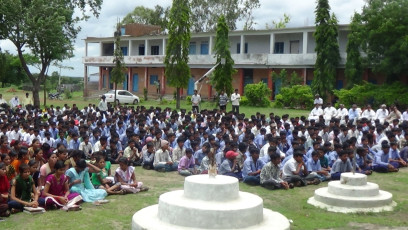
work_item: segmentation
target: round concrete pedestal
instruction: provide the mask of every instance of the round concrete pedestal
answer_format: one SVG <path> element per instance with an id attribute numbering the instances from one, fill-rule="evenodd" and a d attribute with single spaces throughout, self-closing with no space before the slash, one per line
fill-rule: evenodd
<path id="1" fill-rule="evenodd" d="M 377 184 L 367 182 L 367 176 L 363 174 L 342 173 L 340 181 L 335 181 L 329 182 L 328 187 L 320 188 L 315 191 L 314 197 L 309 198 L 308 203 L 318 207 L 326 209 L 333 212 L 351 213 L 358 212 L 371 212 L 392 211 L 396 204 L 396 203 L 392 201 L 392 194 L 388 192 L 380 190 Z"/>
<path id="2" fill-rule="evenodd" d="M 261 229 L 290 229 L 290 224 L 287 218 L 276 212 L 263 208 L 263 200 L 258 196 L 249 193 L 239 192 L 238 179 L 231 177 L 218 175 L 216 178 L 209 178 L 208 175 L 198 175 L 185 178 L 184 190 L 173 191 L 161 195 L 159 199 L 159 204 L 147 207 L 135 213 L 132 219 L 132 229 L 136 230 L 147 229 L 170 229 Z"/>

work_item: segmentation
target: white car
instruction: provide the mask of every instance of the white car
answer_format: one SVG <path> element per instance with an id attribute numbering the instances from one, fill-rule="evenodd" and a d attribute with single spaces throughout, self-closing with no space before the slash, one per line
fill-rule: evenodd
<path id="1" fill-rule="evenodd" d="M 140 100 L 139 101 L 139 97 L 133 94 L 126 90 L 117 90 L 116 93 L 116 102 L 120 104 L 138 104 Z M 102 94 L 106 97 L 105 101 L 109 103 L 113 103 L 115 99 L 115 90 L 111 90 L 104 94 Z"/>

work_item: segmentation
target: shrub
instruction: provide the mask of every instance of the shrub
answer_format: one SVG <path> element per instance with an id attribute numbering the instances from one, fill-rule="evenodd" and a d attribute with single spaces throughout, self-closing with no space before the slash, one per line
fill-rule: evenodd
<path id="1" fill-rule="evenodd" d="M 356 104 L 362 107 L 370 103 L 374 108 L 378 107 L 382 104 L 386 104 L 389 105 L 394 104 L 401 108 L 406 108 L 408 105 L 408 87 L 398 82 L 391 84 L 381 85 L 377 85 L 365 82 L 361 85 L 354 85 L 354 87 L 349 90 L 345 89 L 338 90 L 334 90 L 334 95 L 339 99 L 337 104 L 343 104 L 347 107 L 349 107 L 353 104 Z"/>
<path id="2" fill-rule="evenodd" d="M 276 103 L 275 103 L 277 107 L 287 107 L 294 108 L 311 109 L 313 106 L 313 96 L 312 91 L 310 87 L 306 85 L 295 85 L 291 87 L 285 87 L 281 88 L 280 94 L 276 95 L 275 99 Z"/>
<path id="3" fill-rule="evenodd" d="M 169 103 L 168 102 L 165 98 L 162 98 L 162 100 L 160 102 L 161 105 L 165 105 Z"/>
<path id="4" fill-rule="evenodd" d="M 240 106 L 241 105 L 246 106 L 250 105 L 248 98 L 245 96 L 241 96 Z"/>
<path id="5" fill-rule="evenodd" d="M 148 92 L 147 88 L 144 88 L 143 90 L 144 100 L 147 101 L 148 99 Z"/>
<path id="6" fill-rule="evenodd" d="M 66 99 L 70 99 L 74 96 L 72 96 L 72 92 L 70 90 L 66 89 L 64 92 L 64 98 Z"/>
<path id="7" fill-rule="evenodd" d="M 251 105 L 261 107 L 269 107 L 270 105 L 269 95 L 271 95 L 271 91 L 264 82 L 260 82 L 257 84 L 249 84 L 245 86 L 245 95 Z"/>
<path id="8" fill-rule="evenodd" d="M 185 100 L 186 100 L 187 104 L 190 105 L 192 104 L 191 100 L 191 96 L 187 96 Z"/>

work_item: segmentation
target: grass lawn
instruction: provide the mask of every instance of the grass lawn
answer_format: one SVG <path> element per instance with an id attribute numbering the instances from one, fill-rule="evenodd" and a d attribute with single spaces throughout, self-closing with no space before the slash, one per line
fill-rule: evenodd
<path id="1" fill-rule="evenodd" d="M 240 190 L 257 194 L 263 198 L 265 207 L 281 213 L 293 221 L 291 228 L 304 230 L 311 229 L 381 229 L 385 226 L 390 227 L 408 227 L 408 197 L 406 193 L 408 189 L 408 168 L 403 168 L 398 173 L 380 174 L 376 173 L 368 177 L 369 181 L 379 184 L 380 189 L 390 192 L 394 195 L 393 200 L 398 203 L 396 209 L 391 212 L 364 214 L 350 214 L 332 213 L 307 204 L 307 199 L 313 195 L 315 189 L 327 186 L 327 181 L 317 186 L 310 186 L 286 191 L 282 190 L 270 191 L 258 186 L 252 187 L 240 182 Z M 40 215 L 32 215 L 21 213 L 13 215 L 0 224 L 0 229 L 100 229 L 130 229 L 133 214 L 140 209 L 157 203 L 160 194 L 170 191 L 183 188 L 184 178 L 175 172 L 169 173 L 160 173 L 153 171 L 148 171 L 137 167 L 136 172 L 137 178 L 150 188 L 149 192 L 119 196 L 109 196 L 110 203 L 100 206 L 95 206 L 91 204 L 82 204 L 82 210 L 77 212 L 50 211 Z"/>
<path id="2" fill-rule="evenodd" d="M 282 116 L 284 114 L 288 114 L 292 117 L 300 116 L 304 115 L 307 116 L 310 111 L 302 110 L 287 109 L 283 109 L 267 107 L 262 107 L 240 106 L 240 113 L 245 113 L 247 117 L 254 115 L 258 112 L 267 116 L 272 112 L 276 115 Z M 68 104 L 70 106 L 75 103 L 77 107 L 81 109 L 91 103 L 97 105 L 99 101 L 98 99 L 84 100 L 82 92 L 73 92 L 72 99 L 56 100 L 49 100 L 48 97 L 46 102 L 47 106 L 54 105 L 54 107 L 58 106 L 62 107 L 64 104 Z M 150 100 L 141 102 L 142 103 L 138 104 L 146 107 L 154 106 L 152 107 L 159 107 L 163 108 L 170 107 L 171 109 L 175 109 L 177 105 L 172 104 L 168 101 L 161 103 L 157 100 L 151 99 Z M 25 96 L 26 91 L 18 90 L 15 92 L 8 92 L 10 88 L 0 88 L 0 94 L 3 94 L 3 98 L 8 102 L 12 97 L 16 95 L 22 100 Z M 214 102 L 202 101 L 200 109 L 214 110 L 212 109 L 218 108 Z M 181 108 L 191 111 L 191 105 L 187 104 L 186 100 L 181 100 Z M 42 106 L 43 104 L 43 92 L 40 92 L 40 100 Z M 232 110 L 231 104 L 227 104 L 227 109 L 228 111 Z M 142 95 L 137 95 L 141 98 L 142 98 Z M 33 94 L 29 91 L 30 95 Z M 13 89 L 17 89 L 16 87 Z"/>

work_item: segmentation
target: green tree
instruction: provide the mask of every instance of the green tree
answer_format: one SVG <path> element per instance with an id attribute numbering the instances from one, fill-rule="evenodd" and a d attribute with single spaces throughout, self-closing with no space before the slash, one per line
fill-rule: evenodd
<path id="1" fill-rule="evenodd" d="M 359 34 L 355 31 L 356 27 L 360 26 L 360 17 L 356 13 L 352 20 L 351 27 L 351 32 L 348 36 L 348 41 L 346 49 L 347 54 L 347 58 L 345 67 L 346 85 L 347 90 L 351 88 L 356 84 L 361 84 L 362 82 L 363 68 L 361 54 L 360 55 L 361 40 Z"/>
<path id="2" fill-rule="evenodd" d="M 315 50 L 317 54 L 314 73 L 314 77 L 311 85 L 314 93 L 319 93 L 323 98 L 327 98 L 334 88 L 334 86 L 336 75 L 336 70 L 340 60 L 338 37 L 338 29 L 337 20 L 334 14 L 330 15 L 330 6 L 327 0 L 318 0 L 316 10 L 316 30 L 314 34 L 316 42 L 316 46 Z"/>
<path id="3" fill-rule="evenodd" d="M 124 24 L 136 23 L 152 25 L 157 25 L 161 27 L 163 31 L 167 28 L 167 21 L 170 8 L 168 7 L 164 8 L 159 5 L 157 5 L 152 9 L 142 6 L 138 6 L 131 12 L 126 15 L 123 19 L 121 23 L 121 24 L 126 25 Z"/>
<path id="4" fill-rule="evenodd" d="M 360 22 L 353 32 L 357 32 L 362 43 L 362 50 L 367 54 L 363 61 L 367 66 L 372 68 L 374 72 L 386 73 L 388 82 L 391 82 L 408 71 L 408 12 L 408 1 L 404 0 L 369 0 L 363 8 L 360 16 Z"/>
<path id="5" fill-rule="evenodd" d="M 221 16 L 218 21 L 214 47 L 215 57 L 218 63 L 220 63 L 215 69 L 211 78 L 211 82 L 215 88 L 217 92 L 225 91 L 229 95 L 233 93 L 232 81 L 232 77 L 237 71 L 233 68 L 234 64 L 234 61 L 231 56 L 229 42 L 228 34 L 229 30 L 224 16 Z"/>
<path id="6" fill-rule="evenodd" d="M 267 23 L 266 23 L 265 27 L 267 28 L 265 29 L 271 29 L 275 28 L 278 29 L 282 28 L 286 28 L 286 26 L 290 21 L 291 17 L 285 13 L 284 12 L 283 18 L 282 18 L 278 21 L 273 20 L 272 23 L 273 26 L 272 26 Z"/>
<path id="7" fill-rule="evenodd" d="M 242 20 L 244 25 L 244 29 L 248 30 L 252 29 L 255 23 L 253 19 L 253 10 L 259 8 L 260 6 L 259 0 L 189 0 L 191 9 L 192 32 L 202 32 L 213 31 L 216 29 L 215 27 L 220 16 L 224 16 L 229 29 L 230 30 L 236 30 L 237 26 L 236 25 L 237 21 Z"/>
<path id="8" fill-rule="evenodd" d="M 114 104 L 116 107 L 117 101 L 116 97 L 117 93 L 117 85 L 125 80 L 125 75 L 126 69 L 124 63 L 124 58 L 123 53 L 120 46 L 121 36 L 120 30 L 120 26 L 118 23 L 117 27 L 117 31 L 115 33 L 115 43 L 114 58 L 113 62 L 115 65 L 111 73 L 111 82 L 114 83 L 114 88 L 115 92 L 114 99 Z"/>
<path id="9" fill-rule="evenodd" d="M 165 74 L 169 82 L 169 85 L 176 88 L 176 108 L 180 110 L 180 88 L 187 88 L 189 79 L 191 74 L 188 64 L 189 58 L 189 44 L 191 36 L 190 27 L 191 29 L 190 10 L 188 0 L 174 0 L 170 11 L 168 28 L 169 32 L 168 44 L 166 48 L 166 54 L 164 62 L 165 64 Z"/>
<path id="10" fill-rule="evenodd" d="M 73 44 L 80 29 L 75 24 L 81 20 L 85 20 L 89 17 L 85 14 L 91 11 L 96 17 L 103 1 L 99 0 L 25 0 L 2 0 L 0 6 L 0 39 L 9 39 L 16 47 L 22 68 L 25 72 L 33 85 L 32 91 L 35 106 L 40 106 L 39 94 L 40 86 L 46 79 L 46 74 L 49 67 L 52 62 L 58 60 L 60 61 L 73 56 L 72 52 L 74 48 Z M 34 75 L 29 68 L 29 63 L 24 54 L 30 53 L 39 61 L 40 73 Z M 83 14 L 75 17 L 74 13 L 77 8 Z"/>

